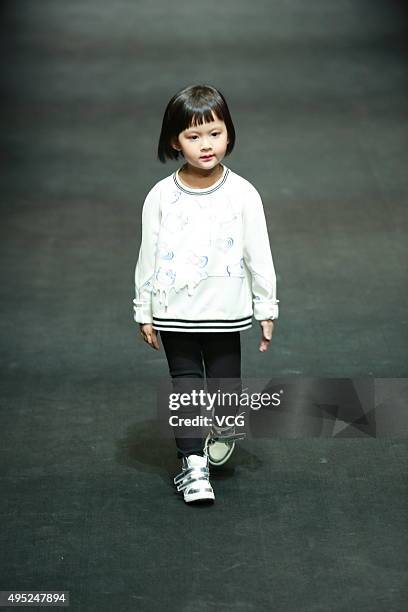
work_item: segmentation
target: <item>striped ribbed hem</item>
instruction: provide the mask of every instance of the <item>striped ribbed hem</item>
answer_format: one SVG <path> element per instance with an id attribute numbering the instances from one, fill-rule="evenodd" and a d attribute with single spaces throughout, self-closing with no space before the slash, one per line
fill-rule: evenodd
<path id="1" fill-rule="evenodd" d="M 200 332 L 217 332 L 240 331 L 248 329 L 252 326 L 252 315 L 251 315 L 237 319 L 228 320 L 222 319 L 196 320 L 176 319 L 153 317 L 153 321 L 152 325 L 153 329 L 165 331 Z"/>

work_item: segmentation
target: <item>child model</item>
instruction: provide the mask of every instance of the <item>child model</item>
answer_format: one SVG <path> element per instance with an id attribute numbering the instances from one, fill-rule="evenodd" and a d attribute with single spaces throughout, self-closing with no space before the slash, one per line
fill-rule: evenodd
<path id="1" fill-rule="evenodd" d="M 145 199 L 142 212 L 142 240 L 135 272 L 134 320 L 139 323 L 142 339 L 154 349 L 159 350 L 158 331 L 162 341 L 174 390 L 181 392 L 192 391 L 192 379 L 201 389 L 204 378 L 215 388 L 220 379 L 240 381 L 241 373 L 240 332 L 251 327 L 253 315 L 261 327 L 260 351 L 266 351 L 272 338 L 273 322 L 278 316 L 278 301 L 276 297 L 276 279 L 261 196 L 252 184 L 221 162 L 234 149 L 235 131 L 225 98 L 216 88 L 204 85 L 186 87 L 174 95 L 165 110 L 158 148 L 158 160 L 185 158 L 184 165 L 152 187 Z M 227 427 L 213 424 L 204 442 L 199 429 L 190 428 L 188 437 L 184 429 L 172 425 L 182 470 L 174 479 L 178 491 L 183 491 L 185 502 L 212 501 L 216 498 L 209 480 L 209 465 L 222 465 L 230 456 L 239 437 L 230 421 Z M 200 414 L 195 401 L 181 407 L 177 415 L 179 423 Z"/>

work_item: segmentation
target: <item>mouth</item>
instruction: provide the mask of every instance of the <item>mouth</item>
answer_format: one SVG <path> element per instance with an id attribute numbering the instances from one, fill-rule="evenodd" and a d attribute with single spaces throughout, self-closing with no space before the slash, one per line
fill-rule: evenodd
<path id="1" fill-rule="evenodd" d="M 205 161 L 213 158 L 215 156 L 213 155 L 210 155 L 206 156 L 202 156 L 199 158 Z"/>

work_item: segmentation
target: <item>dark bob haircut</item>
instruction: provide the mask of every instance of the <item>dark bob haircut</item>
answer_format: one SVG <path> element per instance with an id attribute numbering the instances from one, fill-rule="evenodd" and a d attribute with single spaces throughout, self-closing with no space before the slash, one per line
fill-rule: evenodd
<path id="1" fill-rule="evenodd" d="M 225 98 L 216 88 L 208 85 L 194 85 L 181 90 L 172 97 L 165 110 L 158 146 L 158 158 L 164 164 L 168 158 L 177 160 L 183 154 L 172 147 L 172 141 L 176 140 L 179 134 L 192 126 L 214 121 L 213 113 L 217 118 L 225 123 L 229 140 L 226 151 L 226 155 L 230 154 L 234 147 L 235 141 L 235 130 Z"/>

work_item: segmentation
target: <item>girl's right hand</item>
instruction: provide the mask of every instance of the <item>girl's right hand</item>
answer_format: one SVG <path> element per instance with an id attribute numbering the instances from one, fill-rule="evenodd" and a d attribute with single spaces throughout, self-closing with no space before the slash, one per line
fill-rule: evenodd
<path id="1" fill-rule="evenodd" d="M 139 324 L 140 328 L 141 335 L 144 341 L 148 343 L 153 349 L 159 350 L 159 345 L 156 331 L 151 324 Z"/>

